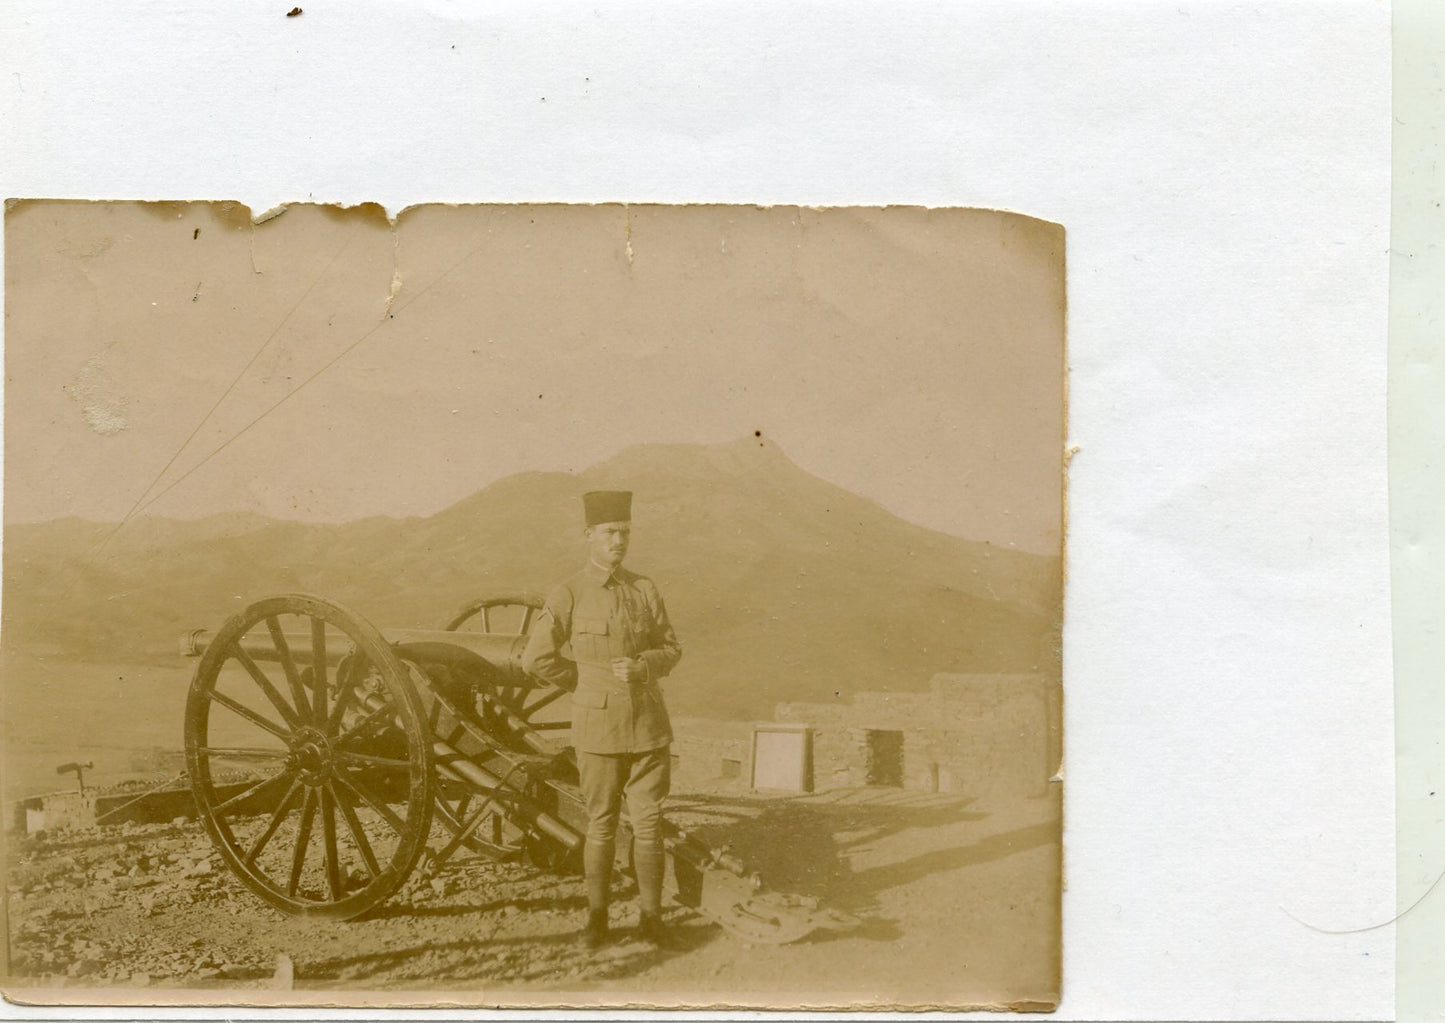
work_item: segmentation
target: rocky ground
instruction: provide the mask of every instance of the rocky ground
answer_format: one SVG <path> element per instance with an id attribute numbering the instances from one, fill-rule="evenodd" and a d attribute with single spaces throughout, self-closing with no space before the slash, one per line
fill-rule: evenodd
<path id="1" fill-rule="evenodd" d="M 416 1003 L 439 991 L 470 1004 L 769 1004 L 1046 1005 L 1058 996 L 1059 807 L 1056 798 L 994 801 L 887 790 L 848 790 L 794 798 L 704 794 L 674 798 L 671 817 L 716 842 L 726 840 L 777 889 L 811 895 L 861 918 L 862 925 L 849 934 L 825 934 L 788 946 L 752 946 L 678 907 L 669 911 L 678 947 L 660 952 L 633 939 L 629 883 L 619 880 L 613 914 L 620 937 L 599 953 L 582 953 L 572 944 L 585 904 L 580 878 L 545 874 L 523 864 L 457 857 L 431 877 L 416 873 L 399 894 L 362 920 L 346 922 L 288 918 L 261 903 L 231 875 L 196 821 L 91 828 L 11 838 L 7 856 L 11 995 L 44 1000 L 145 1000 L 153 989 L 197 990 L 206 1000 L 289 1001 L 322 990 L 332 1002 L 389 996 Z"/>

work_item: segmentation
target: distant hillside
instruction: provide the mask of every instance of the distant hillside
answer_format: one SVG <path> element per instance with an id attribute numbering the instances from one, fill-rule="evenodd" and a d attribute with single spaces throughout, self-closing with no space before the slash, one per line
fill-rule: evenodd
<path id="1" fill-rule="evenodd" d="M 455 606 L 490 589 L 545 589 L 582 563 L 580 492 L 620 486 L 637 491 L 631 566 L 658 581 L 682 639 L 686 655 L 669 689 L 669 700 L 680 714 L 766 718 L 777 701 L 829 699 L 855 690 L 922 689 L 935 671 L 1058 671 L 1060 560 L 966 541 L 906 523 L 874 504 L 802 471 L 770 444 L 748 439 L 731 445 L 637 446 L 580 474 L 528 473 L 502 479 L 433 517 L 312 525 L 231 514 L 193 522 L 141 517 L 114 534 L 99 556 L 80 556 L 114 527 L 72 519 L 6 527 L 3 640 L 8 648 L 36 655 L 113 662 L 144 660 L 190 670 L 174 653 L 179 634 L 190 627 L 217 627 L 227 614 L 264 595 L 299 590 L 327 595 L 383 626 L 439 626 Z"/>

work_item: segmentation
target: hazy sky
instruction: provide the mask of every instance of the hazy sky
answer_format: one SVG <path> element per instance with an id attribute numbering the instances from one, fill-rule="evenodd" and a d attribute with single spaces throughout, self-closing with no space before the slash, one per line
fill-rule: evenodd
<path id="1" fill-rule="evenodd" d="M 154 480 L 148 512 L 185 518 L 235 509 L 312 520 L 431 514 L 502 476 L 531 469 L 579 471 L 634 443 L 728 442 L 760 430 L 800 466 L 926 527 L 1032 550 L 1058 549 L 1063 428 L 1063 233 L 1057 227 L 1011 215 L 973 211 L 620 206 L 431 206 L 408 211 L 394 232 L 378 211 L 295 207 L 253 228 L 246 208 L 227 204 L 21 203 L 6 215 L 5 521 L 35 521 L 67 514 L 114 521 L 129 513 Z"/>

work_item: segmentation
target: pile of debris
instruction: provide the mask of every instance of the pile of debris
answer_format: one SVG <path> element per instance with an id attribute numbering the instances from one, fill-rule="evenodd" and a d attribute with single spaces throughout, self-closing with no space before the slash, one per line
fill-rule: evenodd
<path id="1" fill-rule="evenodd" d="M 241 953 L 239 959 L 214 941 L 192 940 L 189 947 L 158 952 L 138 939 L 136 926 L 126 926 L 132 916 L 140 920 L 161 915 L 174 908 L 205 904 L 238 913 L 246 911 L 244 892 L 229 878 L 203 831 L 182 816 L 159 828 L 129 823 L 113 827 L 50 828 L 43 836 L 19 838 L 12 842 L 8 888 L 12 929 L 12 972 L 19 976 L 63 978 L 90 984 L 147 984 L 166 978 L 254 979 L 273 975 L 274 963 Z M 107 915 L 116 916 L 110 927 L 97 925 Z"/>

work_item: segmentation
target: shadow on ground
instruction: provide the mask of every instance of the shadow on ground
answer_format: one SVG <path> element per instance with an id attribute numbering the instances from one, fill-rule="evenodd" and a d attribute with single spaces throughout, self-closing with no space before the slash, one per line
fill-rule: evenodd
<path id="1" fill-rule="evenodd" d="M 864 925 L 853 936 L 888 941 L 898 933 L 894 923 L 874 916 L 878 894 L 938 873 L 1006 857 L 1060 840 L 1060 820 L 1041 802 L 1039 807 L 1050 819 L 999 832 L 990 826 L 993 814 L 975 809 L 976 797 L 910 793 L 892 789 L 841 790 L 803 798 L 696 796 L 675 800 L 669 814 L 710 844 L 723 844 L 763 877 L 770 889 L 816 897 L 824 904 L 864 917 Z M 877 858 L 867 855 L 885 843 L 905 853 L 900 860 L 885 856 L 876 864 L 855 869 L 853 860 Z"/>
<path id="2" fill-rule="evenodd" d="M 691 953 L 716 940 L 720 933 L 715 926 L 696 923 L 672 927 L 672 946 L 664 950 L 642 943 L 627 926 L 615 929 L 612 942 L 597 951 L 584 951 L 578 947 L 574 930 L 542 935 L 511 935 L 482 931 L 468 939 L 422 940 L 382 951 L 307 960 L 297 962 L 297 978 L 308 986 L 326 986 L 326 982 L 352 982 L 384 977 L 389 984 L 425 983 L 434 986 L 438 980 L 476 982 L 574 985 L 580 982 L 628 977 L 670 958 Z"/>

